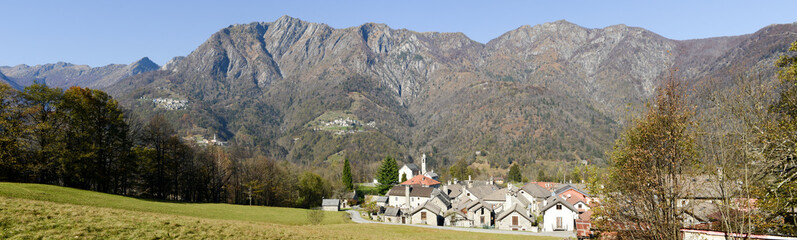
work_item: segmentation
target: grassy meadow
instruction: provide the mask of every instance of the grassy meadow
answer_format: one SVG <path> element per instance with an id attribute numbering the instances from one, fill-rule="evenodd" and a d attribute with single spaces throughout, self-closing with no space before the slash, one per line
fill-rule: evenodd
<path id="1" fill-rule="evenodd" d="M 342 212 L 331 213 L 326 211 L 322 225 L 309 225 L 307 210 L 300 209 L 220 204 L 194 204 L 151 201 L 54 186 L 34 184 L 0 183 L 0 239 L 63 239 L 67 238 L 88 239 L 270 239 L 416 239 L 424 238 L 443 239 L 529 239 L 529 236 L 474 233 L 403 226 L 372 224 L 358 224 L 350 222 Z M 556 239 L 545 237 L 531 237 L 531 239 Z"/>

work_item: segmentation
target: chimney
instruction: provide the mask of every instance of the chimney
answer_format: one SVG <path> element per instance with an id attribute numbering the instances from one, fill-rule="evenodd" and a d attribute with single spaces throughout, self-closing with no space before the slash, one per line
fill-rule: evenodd
<path id="1" fill-rule="evenodd" d="M 471 175 L 469 175 L 468 178 L 468 188 L 472 188 L 472 184 Z"/>
<path id="2" fill-rule="evenodd" d="M 427 172 L 426 167 L 426 155 L 424 154 L 422 155 L 421 172 L 422 170 L 421 174 L 425 174 Z"/>
<path id="3" fill-rule="evenodd" d="M 443 192 L 447 195 L 449 194 L 448 187 L 448 185 L 443 185 Z"/>
<path id="4" fill-rule="evenodd" d="M 503 209 L 507 209 L 512 208 L 512 196 L 510 191 L 507 191 L 505 197 L 505 208 Z"/>
<path id="5" fill-rule="evenodd" d="M 492 185 L 494 184 L 494 181 L 493 176 L 490 176 L 490 179 L 489 184 Z"/>
<path id="6" fill-rule="evenodd" d="M 408 207 L 411 208 L 410 201 L 410 195 L 411 187 L 409 185 L 405 185 L 405 202 Z"/>

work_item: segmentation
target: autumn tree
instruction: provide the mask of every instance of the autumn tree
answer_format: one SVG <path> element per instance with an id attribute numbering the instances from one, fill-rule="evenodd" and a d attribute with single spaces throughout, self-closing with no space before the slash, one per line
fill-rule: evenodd
<path id="1" fill-rule="evenodd" d="M 61 101 L 63 94 L 61 88 L 51 88 L 43 84 L 36 83 L 25 88 L 22 95 L 25 107 L 24 114 L 28 117 L 25 121 L 26 123 L 25 132 L 23 141 L 27 142 L 25 147 L 29 160 L 26 169 L 29 170 L 33 181 L 41 183 L 52 183 L 57 181 L 57 174 L 58 162 L 65 151 L 63 141 L 64 136 L 61 130 L 64 126 L 63 113 L 57 106 Z"/>
<path id="2" fill-rule="evenodd" d="M 23 173 L 26 159 L 23 155 L 21 138 L 23 133 L 23 121 L 24 117 L 20 99 L 20 92 L 14 89 L 8 84 L 0 82 L 0 181 L 18 181 L 23 180 Z"/>
<path id="3" fill-rule="evenodd" d="M 606 187 L 606 198 L 597 214 L 601 215 L 604 222 L 599 223 L 603 228 L 616 231 L 623 237 L 639 239 L 678 239 L 681 225 L 679 217 L 684 211 L 677 202 L 684 197 L 684 176 L 696 163 L 695 145 L 692 130 L 694 124 L 692 118 L 693 113 L 687 106 L 681 82 L 671 77 L 665 81 L 663 87 L 659 90 L 647 113 L 639 119 L 635 119 L 617 142 L 611 155 L 610 177 Z"/>
<path id="4" fill-rule="evenodd" d="M 780 98 L 770 108 L 770 112 L 775 116 L 776 122 L 763 139 L 765 147 L 764 151 L 766 162 L 766 183 L 761 191 L 762 198 L 759 205 L 769 213 L 769 219 L 775 231 L 782 234 L 797 235 L 797 212 L 793 209 L 797 209 L 797 55 L 793 55 L 797 50 L 797 40 L 789 47 L 790 54 L 784 55 L 776 62 L 776 66 L 781 68 L 778 74 L 780 81 Z"/>

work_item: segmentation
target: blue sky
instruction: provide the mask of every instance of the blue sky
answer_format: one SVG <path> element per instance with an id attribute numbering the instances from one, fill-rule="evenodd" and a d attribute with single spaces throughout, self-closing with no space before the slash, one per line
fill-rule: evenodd
<path id="1" fill-rule="evenodd" d="M 357 26 L 367 22 L 385 23 L 393 28 L 404 28 L 417 31 L 462 32 L 474 40 L 484 43 L 522 25 L 534 25 L 563 19 L 585 27 L 598 28 L 619 24 L 642 27 L 671 39 L 690 39 L 751 33 L 769 24 L 797 22 L 797 1 L 738 1 L 734 0 L 716 1 L 435 1 L 299 1 L 285 0 L 276 2 L 262 1 L 56 1 L 0 1 L 0 66 L 12 66 L 18 64 L 35 65 L 60 61 L 98 66 L 114 63 L 129 63 L 146 56 L 161 65 L 174 56 L 187 55 L 216 31 L 231 24 L 261 21 L 270 22 L 283 15 L 289 15 L 307 21 L 325 23 L 336 28 Z"/>

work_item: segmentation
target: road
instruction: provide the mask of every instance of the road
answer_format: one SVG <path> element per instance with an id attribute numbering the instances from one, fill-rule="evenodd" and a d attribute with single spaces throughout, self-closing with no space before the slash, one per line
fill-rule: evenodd
<path id="1" fill-rule="evenodd" d="M 348 210 L 347 212 L 351 215 L 351 219 L 356 223 L 369 224 L 376 224 L 399 225 L 417 227 L 437 229 L 471 232 L 487 233 L 506 234 L 520 235 L 535 236 L 548 236 L 566 238 L 574 238 L 576 237 L 574 232 L 534 232 L 512 231 L 490 229 L 472 228 L 450 227 L 439 226 L 421 225 L 406 224 L 390 223 L 379 222 L 363 219 L 360 213 L 354 210 Z"/>

